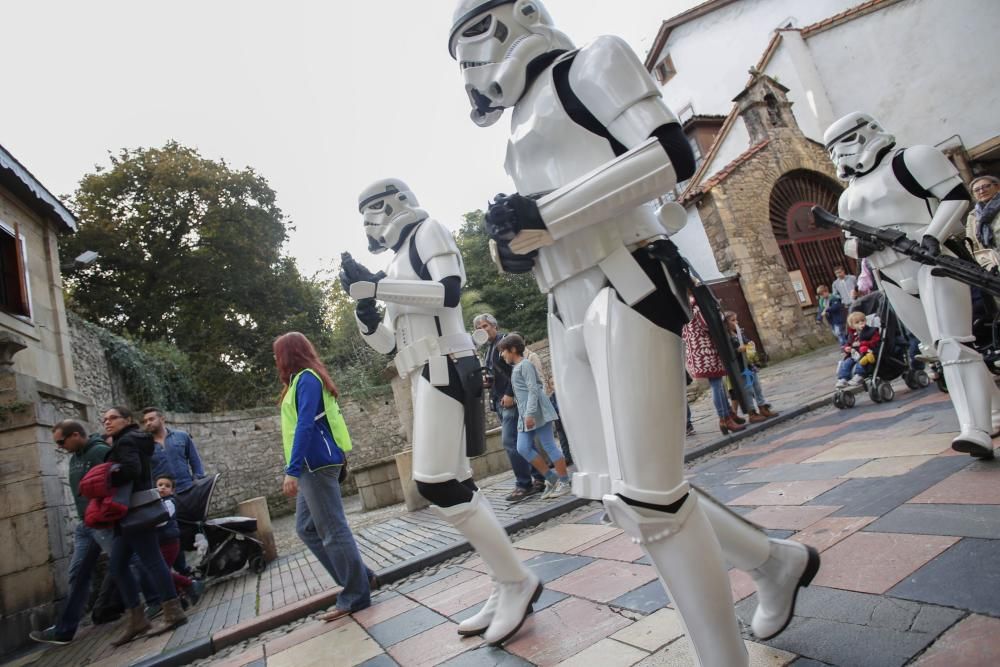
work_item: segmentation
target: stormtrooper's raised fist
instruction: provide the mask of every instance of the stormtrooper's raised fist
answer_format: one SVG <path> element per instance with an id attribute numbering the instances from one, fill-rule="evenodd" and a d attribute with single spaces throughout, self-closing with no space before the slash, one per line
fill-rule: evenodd
<path id="1" fill-rule="evenodd" d="M 485 225 L 487 233 L 490 237 L 498 242 L 510 242 L 521 230 L 530 229 L 542 230 L 546 228 L 534 200 L 516 193 L 511 195 L 501 194 L 496 195 L 485 216 Z"/>

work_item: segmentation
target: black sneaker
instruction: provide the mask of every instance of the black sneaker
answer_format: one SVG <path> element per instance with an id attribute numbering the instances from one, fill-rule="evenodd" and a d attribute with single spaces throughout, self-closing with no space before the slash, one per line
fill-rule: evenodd
<path id="1" fill-rule="evenodd" d="M 51 626 L 41 631 L 33 631 L 29 633 L 29 638 L 37 642 L 58 645 L 66 645 L 72 642 L 73 636 L 65 636 L 61 637 L 57 635 L 55 626 Z"/>
<path id="2" fill-rule="evenodd" d="M 528 491 L 529 495 L 534 494 L 543 493 L 546 489 L 546 484 L 545 480 L 539 480 L 535 479 L 530 490 Z"/>
<path id="3" fill-rule="evenodd" d="M 513 491 L 505 497 L 505 501 L 513 502 L 522 500 L 535 492 L 520 487 L 516 487 Z"/>

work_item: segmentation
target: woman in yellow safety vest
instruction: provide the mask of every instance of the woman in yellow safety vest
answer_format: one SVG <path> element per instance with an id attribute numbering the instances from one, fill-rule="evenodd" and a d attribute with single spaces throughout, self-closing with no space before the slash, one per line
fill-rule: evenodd
<path id="1" fill-rule="evenodd" d="M 280 402 L 283 445 L 286 465 L 282 492 L 289 497 L 296 497 L 296 528 L 298 535 L 336 582 L 343 586 L 335 608 L 321 618 L 330 621 L 371 606 L 370 592 L 377 580 L 362 560 L 344 512 L 341 496 L 339 477 L 351 444 L 347 428 L 336 401 L 338 391 L 310 341 L 301 333 L 291 332 L 278 337 L 272 345 L 279 376 L 284 386 Z"/>

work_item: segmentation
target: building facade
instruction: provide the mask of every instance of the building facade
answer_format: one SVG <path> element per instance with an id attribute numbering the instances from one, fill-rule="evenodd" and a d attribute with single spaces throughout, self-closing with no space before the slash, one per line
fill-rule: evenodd
<path id="1" fill-rule="evenodd" d="M 29 630 L 46 625 L 53 619 L 56 602 L 65 595 L 68 560 L 72 545 L 69 535 L 76 514 L 67 485 L 67 463 L 51 439 L 51 426 L 61 419 L 76 418 L 92 423 L 97 419 L 90 402 L 76 391 L 60 271 L 57 236 L 76 230 L 76 218 L 22 165 L 0 145 L 0 537 L 0 655 L 25 643 Z"/>

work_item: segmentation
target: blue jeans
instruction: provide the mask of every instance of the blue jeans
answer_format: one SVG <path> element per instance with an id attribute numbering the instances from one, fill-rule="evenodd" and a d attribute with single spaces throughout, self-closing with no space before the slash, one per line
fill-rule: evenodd
<path id="1" fill-rule="evenodd" d="M 853 375 L 866 375 L 865 369 L 861 364 L 857 363 L 851 358 L 847 358 L 838 363 L 837 379 L 850 380 Z"/>
<path id="2" fill-rule="evenodd" d="M 91 578 L 96 564 L 101 552 L 111 553 L 113 538 L 111 530 L 99 530 L 88 527 L 81 522 L 74 529 L 74 548 L 69 567 L 69 596 L 56 624 L 55 631 L 57 637 L 73 637 L 79 625 L 89 595 Z"/>
<path id="3" fill-rule="evenodd" d="M 304 470 L 298 480 L 299 490 L 296 505 L 296 531 L 301 539 L 333 578 L 343 589 L 336 601 L 337 609 L 353 612 L 369 607 L 371 603 L 369 581 L 370 571 L 363 562 L 344 512 L 338 479 L 340 466 L 330 466 L 312 472 Z"/>
<path id="4" fill-rule="evenodd" d="M 155 529 L 143 532 L 115 535 L 112 547 L 109 568 L 117 584 L 126 610 L 139 606 L 139 587 L 130 569 L 130 561 L 137 556 L 141 566 L 149 577 L 161 603 L 177 598 L 170 572 L 161 554 Z"/>
<path id="5" fill-rule="evenodd" d="M 846 345 L 848 341 L 848 336 L 843 324 L 831 324 L 831 329 L 833 333 L 837 338 L 841 346 Z"/>
<path id="6" fill-rule="evenodd" d="M 534 446 L 534 440 L 536 436 L 550 459 L 553 463 L 565 457 L 554 439 L 552 422 L 548 422 L 532 430 L 521 431 L 517 435 L 517 451 L 526 461 L 530 456 L 532 461 L 538 454 Z"/>
<path id="7" fill-rule="evenodd" d="M 749 389 L 752 393 L 755 402 L 758 409 L 764 406 L 769 406 L 768 402 L 764 397 L 760 383 L 758 373 L 754 370 L 751 375 L 751 381 Z"/>
<path id="8" fill-rule="evenodd" d="M 716 378 L 708 378 L 711 390 L 713 402 L 717 414 L 720 418 L 724 418 L 730 416 L 730 411 L 729 398 L 726 391 L 722 377 Z"/>
<path id="9" fill-rule="evenodd" d="M 502 443 L 511 465 L 515 478 L 515 487 L 523 489 L 530 489 L 532 485 L 532 478 L 544 479 L 518 451 L 518 436 L 517 425 L 519 416 L 517 406 L 509 408 L 498 407 L 501 420 L 501 433 Z"/>

